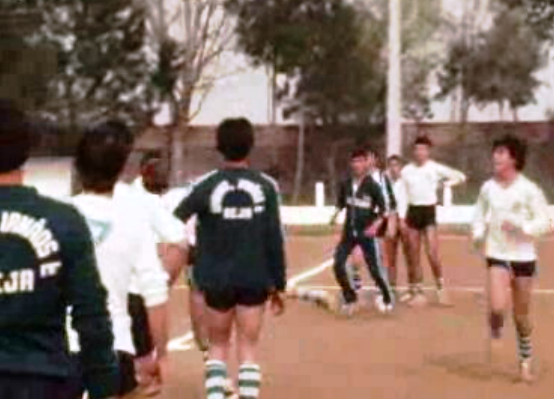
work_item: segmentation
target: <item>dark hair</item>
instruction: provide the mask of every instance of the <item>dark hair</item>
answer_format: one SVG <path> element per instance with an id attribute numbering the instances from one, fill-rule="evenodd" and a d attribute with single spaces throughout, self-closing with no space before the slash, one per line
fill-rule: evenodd
<path id="1" fill-rule="evenodd" d="M 246 159 L 249 155 L 254 145 L 254 130 L 250 121 L 245 118 L 233 118 L 231 119 L 226 119 L 220 123 L 217 129 L 216 136 L 216 148 L 223 156 L 227 161 L 238 161 Z"/>
<path id="2" fill-rule="evenodd" d="M 163 158 L 161 150 L 147 150 L 142 156 L 140 162 L 140 168 L 142 168 L 153 161 L 154 160 L 160 160 Z"/>
<path id="3" fill-rule="evenodd" d="M 418 136 L 414 142 L 414 147 L 418 145 L 425 145 L 429 147 L 433 147 L 433 143 L 429 137 L 425 135 L 420 135 L 422 136 Z"/>
<path id="4" fill-rule="evenodd" d="M 75 160 L 75 166 L 84 190 L 100 193 L 104 193 L 112 191 L 120 175 L 123 170 L 132 149 L 133 137 L 127 126 L 123 123 L 119 121 L 108 121 L 89 129 L 85 132 L 78 145 Z"/>
<path id="5" fill-rule="evenodd" d="M 156 194 L 161 194 L 169 188 L 169 182 L 170 166 L 168 161 L 162 156 L 161 152 L 153 152 L 144 156 L 141 163 L 141 175 L 143 179 L 143 184 L 147 191 Z"/>
<path id="6" fill-rule="evenodd" d="M 372 146 L 368 145 L 364 148 L 366 149 L 366 153 L 368 156 L 372 156 L 376 158 L 380 157 L 379 156 L 379 155 L 375 149 Z"/>
<path id="7" fill-rule="evenodd" d="M 403 164 L 404 162 L 402 158 L 398 155 L 395 154 L 388 157 L 387 162 L 390 163 L 395 161 L 400 163 Z"/>
<path id="8" fill-rule="evenodd" d="M 508 151 L 510 155 L 515 161 L 515 166 L 518 171 L 522 171 L 525 167 L 527 154 L 527 145 L 525 141 L 514 136 L 509 134 L 507 134 L 501 138 L 494 141 L 493 146 L 493 152 L 500 148 L 504 148 Z"/>
<path id="9" fill-rule="evenodd" d="M 0 99 L 0 173 L 6 173 L 20 169 L 29 157 L 31 146 L 31 130 L 30 125 L 24 112 L 13 102 L 9 100 Z"/>
<path id="10" fill-rule="evenodd" d="M 359 157 L 367 158 L 368 156 L 368 148 L 364 146 L 360 146 L 353 149 L 350 154 L 350 159 L 361 158 Z"/>

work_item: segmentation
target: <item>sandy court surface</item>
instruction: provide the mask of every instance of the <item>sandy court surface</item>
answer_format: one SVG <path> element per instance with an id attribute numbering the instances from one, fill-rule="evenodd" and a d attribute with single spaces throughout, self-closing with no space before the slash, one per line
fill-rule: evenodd
<path id="1" fill-rule="evenodd" d="M 505 345 L 499 363 L 491 365 L 484 362 L 485 332 L 485 304 L 480 289 L 484 275 L 483 260 L 468 253 L 467 241 L 463 237 L 443 235 L 441 251 L 455 307 L 447 309 L 432 306 L 415 310 L 399 306 L 393 316 L 383 317 L 371 309 L 367 309 L 353 319 L 344 319 L 305 303 L 289 302 L 286 315 L 279 319 L 268 317 L 260 350 L 260 357 L 264 375 L 263 399 L 291 399 L 311 397 L 321 399 L 346 399 L 363 397 L 385 399 L 491 399 L 552 398 L 552 379 L 554 375 L 554 346 L 550 342 L 554 332 L 554 272 L 549 269 L 549 260 L 554 258 L 554 241 L 549 240 L 541 245 L 541 272 L 538 282 L 539 289 L 534 298 L 534 318 L 535 322 L 534 347 L 538 362 L 539 379 L 531 388 L 514 381 L 517 371 L 515 339 L 512 323 L 507 323 Z M 171 376 L 163 397 L 169 399 L 186 398 L 203 399 L 203 371 L 201 357 L 192 345 L 186 300 L 187 290 L 182 287 L 174 291 L 171 304 L 172 328 Z M 288 241 L 289 277 L 295 277 L 320 265 L 331 256 L 336 236 L 313 237 L 293 236 Z M 300 285 L 336 290 L 331 269 L 327 268 L 301 281 Z M 400 261 L 400 285 L 404 282 L 405 270 Z M 431 282 L 430 269 L 425 265 L 426 281 Z M 366 273 L 363 281 L 369 285 Z"/>

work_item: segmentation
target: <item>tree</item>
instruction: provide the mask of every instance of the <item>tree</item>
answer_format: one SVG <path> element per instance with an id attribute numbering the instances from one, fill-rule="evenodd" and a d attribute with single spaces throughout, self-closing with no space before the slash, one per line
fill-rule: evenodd
<path id="1" fill-rule="evenodd" d="M 517 109 L 534 101 L 534 93 L 540 82 L 535 78 L 534 74 L 543 64 L 542 42 L 527 25 L 520 11 L 513 9 L 503 9 L 495 18 L 491 29 L 479 35 L 469 44 L 459 41 L 452 44 L 449 51 L 449 55 L 440 78 L 442 94 L 446 95 L 460 85 L 466 94 L 468 100 L 467 107 L 472 103 L 483 106 L 493 103 L 498 104 L 501 109 L 507 104 L 517 121 Z"/>
<path id="2" fill-rule="evenodd" d="M 233 37 L 233 25 L 220 0 L 161 0 L 155 1 L 143 0 L 148 10 L 148 27 L 150 44 L 157 56 L 157 62 L 154 74 L 153 83 L 157 90 L 158 101 L 169 105 L 171 118 L 169 145 L 172 168 L 173 181 L 178 183 L 181 179 L 180 172 L 183 154 L 182 141 L 179 132 L 186 129 L 189 124 L 198 114 L 206 97 L 221 74 L 217 69 L 221 56 L 231 48 Z"/>
<path id="3" fill-rule="evenodd" d="M 228 10 L 238 17 L 236 30 L 239 48 L 249 56 L 255 66 L 271 66 L 278 75 L 280 82 L 278 100 L 284 106 L 284 117 L 291 117 L 300 114 L 305 121 L 311 125 L 319 126 L 331 144 L 326 157 L 329 178 L 333 188 L 337 179 L 335 167 L 337 150 L 344 140 L 355 139 L 361 130 L 367 134 L 375 124 L 382 124 L 384 120 L 386 84 L 383 51 L 385 41 L 383 21 L 378 19 L 372 12 L 359 3 L 340 0 L 277 0 L 273 1 L 243 0 L 227 0 L 226 5 Z M 301 187 L 301 179 L 297 178 L 297 187 Z M 350 127 L 363 126 L 358 130 Z M 300 159 L 298 165 L 303 165 Z"/>
<path id="4" fill-rule="evenodd" d="M 529 27 L 531 28 L 540 39 L 546 40 L 550 40 L 554 39 L 554 0 L 501 0 L 501 2 L 509 8 L 519 10 L 525 18 Z"/>

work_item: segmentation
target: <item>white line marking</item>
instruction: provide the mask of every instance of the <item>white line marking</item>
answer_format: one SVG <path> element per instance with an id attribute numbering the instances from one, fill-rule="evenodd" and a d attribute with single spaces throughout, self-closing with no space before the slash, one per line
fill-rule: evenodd
<path id="1" fill-rule="evenodd" d="M 479 287 L 461 286 L 457 287 L 455 286 L 453 287 L 447 287 L 448 291 L 456 292 L 477 293 L 483 293 L 485 288 Z M 340 287 L 336 286 L 326 285 L 303 285 L 302 288 L 317 290 L 339 291 Z M 533 294 L 548 295 L 554 295 L 554 289 L 533 289 Z M 364 286 L 361 290 L 368 291 L 378 291 L 377 287 L 368 286 Z M 433 291 L 437 288 L 430 286 L 422 287 L 426 291 Z M 409 288 L 406 286 L 400 286 L 396 288 L 402 290 Z"/>
<path id="2" fill-rule="evenodd" d="M 313 268 L 311 268 L 289 279 L 287 284 L 290 286 L 293 286 L 322 272 L 332 266 L 334 260 L 330 259 Z M 172 339 L 168 344 L 168 350 L 172 352 L 179 351 L 187 351 L 193 348 L 190 343 L 194 338 L 193 332 L 189 330 L 185 335 Z M 186 285 L 181 285 L 179 286 L 173 288 L 179 290 L 188 288 Z"/>

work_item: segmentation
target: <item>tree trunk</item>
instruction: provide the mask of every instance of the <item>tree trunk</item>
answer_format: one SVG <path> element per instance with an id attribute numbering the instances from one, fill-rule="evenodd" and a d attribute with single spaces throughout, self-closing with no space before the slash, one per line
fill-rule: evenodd
<path id="1" fill-rule="evenodd" d="M 513 123 L 514 122 L 519 122 L 519 119 L 518 108 L 512 108 Z"/>
<path id="2" fill-rule="evenodd" d="M 298 204 L 299 198 L 301 193 L 303 180 L 304 171 L 305 155 L 305 116 L 303 111 L 301 111 L 301 116 L 298 135 L 297 147 L 297 151 L 296 168 L 294 181 L 293 194 L 293 204 Z"/>

